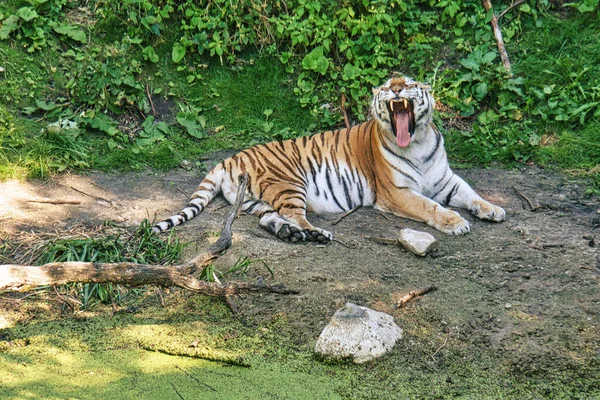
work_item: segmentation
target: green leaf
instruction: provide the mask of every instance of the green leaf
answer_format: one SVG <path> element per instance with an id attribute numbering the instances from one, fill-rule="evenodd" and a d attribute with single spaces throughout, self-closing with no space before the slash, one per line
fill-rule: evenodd
<path id="1" fill-rule="evenodd" d="M 520 12 L 527 13 L 531 13 L 531 9 L 530 5 L 525 3 L 526 4 L 521 5 L 519 9 Z"/>
<path id="2" fill-rule="evenodd" d="M 346 80 L 352 80 L 359 76 L 360 76 L 361 72 L 362 72 L 361 68 L 357 67 L 351 63 L 347 63 L 344 67 L 343 72 L 343 79 Z"/>
<path id="3" fill-rule="evenodd" d="M 462 59 L 459 61 L 462 66 L 473 71 L 477 71 L 479 69 L 480 65 L 478 62 L 470 58 L 465 58 L 467 59 Z"/>
<path id="4" fill-rule="evenodd" d="M 45 111 L 51 111 L 57 108 L 58 106 L 53 102 L 48 102 L 41 100 L 37 100 L 36 103 L 37 107 Z"/>
<path id="5" fill-rule="evenodd" d="M 76 26 L 65 24 L 61 24 L 53 27 L 54 31 L 62 35 L 64 35 L 72 39 L 81 43 L 87 43 L 87 37 L 84 31 Z"/>
<path id="6" fill-rule="evenodd" d="M 13 32 L 19 28 L 19 17 L 15 15 L 11 15 L 6 19 L 2 22 L 2 26 L 0 28 L 0 40 L 6 40 L 12 32 Z"/>
<path id="7" fill-rule="evenodd" d="M 584 0 L 577 4 L 576 2 L 578 11 L 582 13 L 591 12 L 592 12 L 597 8 L 599 4 L 599 0 Z"/>
<path id="8" fill-rule="evenodd" d="M 153 63 L 157 63 L 159 61 L 159 57 L 156 53 L 153 47 L 149 46 L 148 46 L 143 49 L 143 55 L 146 60 L 148 60 Z"/>
<path id="9" fill-rule="evenodd" d="M 176 117 L 177 121 L 186 131 L 190 135 L 196 138 L 201 139 L 206 136 L 203 128 L 205 127 L 206 119 L 201 116 L 203 118 L 200 125 L 197 122 L 197 118 L 196 113 L 188 112 L 179 112 Z"/>
<path id="10" fill-rule="evenodd" d="M 482 57 L 481 62 L 483 64 L 491 64 L 492 61 L 496 58 L 497 54 L 494 52 L 488 52 Z"/>
<path id="11" fill-rule="evenodd" d="M 304 69 L 313 70 L 321 74 L 325 74 L 328 68 L 329 63 L 326 57 L 324 57 L 323 51 L 323 47 L 318 46 L 305 56 L 302 62 L 302 66 Z"/>
<path id="12" fill-rule="evenodd" d="M 172 60 L 174 63 L 178 63 L 182 60 L 186 53 L 186 47 L 179 43 L 175 43 L 172 50 Z"/>
<path id="13" fill-rule="evenodd" d="M 38 15 L 36 11 L 30 7 L 23 7 L 18 10 L 16 15 L 25 21 L 28 22 L 38 17 Z"/>

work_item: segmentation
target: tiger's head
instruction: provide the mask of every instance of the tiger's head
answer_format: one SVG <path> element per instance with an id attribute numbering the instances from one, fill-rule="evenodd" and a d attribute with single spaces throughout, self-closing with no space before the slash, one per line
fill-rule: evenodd
<path id="1" fill-rule="evenodd" d="M 373 98 L 371 108 L 372 113 L 382 128 L 390 134 L 395 136 L 397 145 L 402 148 L 406 148 L 415 134 L 427 127 L 432 120 L 433 115 L 434 101 L 428 85 L 416 82 L 406 77 L 393 77 L 381 86 L 373 89 Z"/>

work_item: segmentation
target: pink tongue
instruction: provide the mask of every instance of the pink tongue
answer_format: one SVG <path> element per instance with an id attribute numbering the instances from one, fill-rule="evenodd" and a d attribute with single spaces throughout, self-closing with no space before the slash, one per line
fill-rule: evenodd
<path id="1" fill-rule="evenodd" d="M 410 142 L 409 123 L 409 112 L 394 112 L 394 116 L 396 127 L 396 139 L 398 146 L 404 148 L 408 146 Z"/>

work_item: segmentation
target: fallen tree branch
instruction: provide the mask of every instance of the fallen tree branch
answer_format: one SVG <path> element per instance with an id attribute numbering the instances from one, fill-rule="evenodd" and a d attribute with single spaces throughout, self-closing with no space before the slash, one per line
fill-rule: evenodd
<path id="1" fill-rule="evenodd" d="M 9 265 L 0 265 L 0 291 L 7 291 L 26 292 L 40 286 L 51 286 L 77 282 L 82 283 L 112 283 L 136 286 L 145 285 L 170 286 L 174 285 L 188 290 L 212 296 L 226 296 L 239 293 L 243 291 L 259 291 L 286 294 L 298 293 L 287 289 L 282 285 L 256 285 L 245 282 L 233 282 L 222 284 L 200 280 L 192 275 L 206 266 L 231 246 L 232 240 L 232 234 L 231 230 L 233 222 L 239 213 L 248 181 L 248 175 L 244 174 L 241 178 L 236 203 L 232 208 L 222 228 L 219 240 L 206 252 L 199 255 L 189 262 L 181 265 L 162 266 L 141 264 L 130 262 L 108 263 L 86 262 L 58 262 L 37 266 Z"/>
<path id="2" fill-rule="evenodd" d="M 422 288 L 410 292 L 399 300 L 396 304 L 396 308 L 401 308 L 410 301 L 419 296 L 423 295 L 432 291 L 436 289 L 436 287 L 434 286 L 430 286 Z"/>
<path id="3" fill-rule="evenodd" d="M 59 199 L 54 199 L 42 198 L 40 199 L 28 199 L 24 202 L 33 203 L 55 204 L 59 205 L 60 204 L 72 204 L 76 205 L 81 204 L 81 201 L 77 200 Z"/>
<path id="4" fill-rule="evenodd" d="M 494 12 L 493 13 L 492 5 L 490 0 L 482 0 L 483 5 L 486 11 L 489 12 L 492 10 L 492 18 L 490 22 L 491 23 L 494 35 L 500 55 L 503 64 L 508 73 L 512 76 L 510 60 L 509 59 L 498 22 L 498 18 Z"/>

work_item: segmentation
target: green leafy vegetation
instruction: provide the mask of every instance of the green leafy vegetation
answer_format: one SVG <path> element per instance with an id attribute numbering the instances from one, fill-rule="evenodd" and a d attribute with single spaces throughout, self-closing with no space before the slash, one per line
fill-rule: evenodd
<path id="1" fill-rule="evenodd" d="M 172 233 L 165 239 L 151 233 L 151 224 L 145 219 L 134 232 L 128 232 L 124 229 L 108 226 L 104 227 L 92 237 L 80 238 L 61 238 L 43 244 L 36 252 L 42 254 L 36 259 L 36 264 L 40 265 L 53 262 L 102 262 L 106 263 L 127 262 L 155 265 L 173 265 L 179 261 L 185 244 Z M 86 309 L 99 301 L 103 303 L 120 303 L 129 293 L 138 294 L 138 289 L 128 290 L 119 285 L 110 284 L 88 284 L 75 283 L 63 285 L 57 288 L 58 292 L 70 299 L 79 299 L 75 301 L 82 309 Z"/>
<path id="2" fill-rule="evenodd" d="M 489 22 L 492 15 L 477 1 L 382 0 L 370 1 L 297 0 L 290 2 L 232 2 L 225 0 L 198 3 L 167 0 L 156 2 L 145 0 L 70 2 L 63 0 L 7 0 L 0 8 L 0 116 L 1 176 L 44 176 L 70 168 L 134 169 L 152 166 L 161 169 L 173 168 L 183 160 L 216 150 L 245 147 L 256 143 L 291 138 L 341 125 L 340 97 L 345 94 L 350 118 L 357 123 L 367 118 L 370 89 L 398 71 L 432 84 L 441 109 L 439 125 L 446 130 L 449 150 L 455 161 L 482 165 L 532 163 L 589 171 L 600 163 L 598 152 L 572 151 L 575 143 L 589 149 L 599 142 L 600 86 L 597 0 L 587 0 L 566 4 L 528 1 L 502 15 L 500 22 L 514 70 L 512 77 L 502 68 Z M 497 3 L 497 15 L 509 5 Z M 54 123 L 60 127 L 59 132 L 48 134 Z"/>

